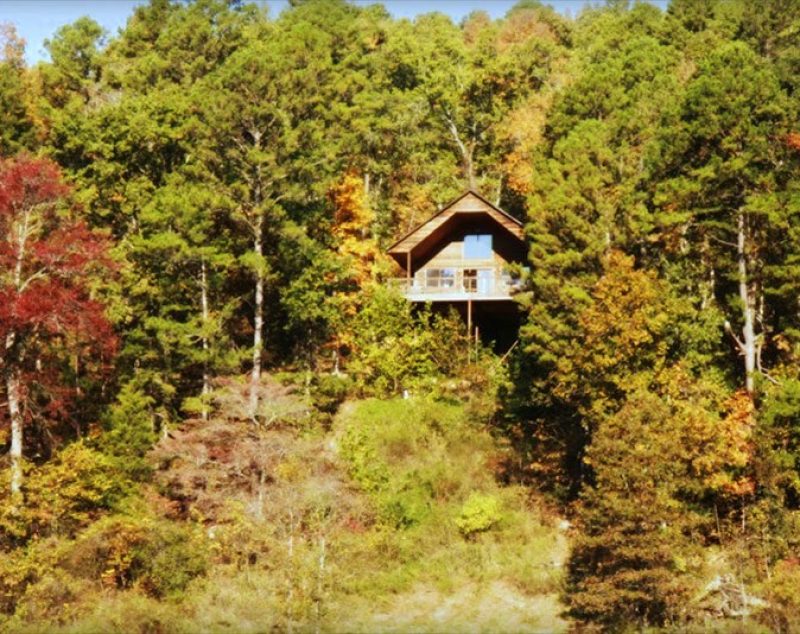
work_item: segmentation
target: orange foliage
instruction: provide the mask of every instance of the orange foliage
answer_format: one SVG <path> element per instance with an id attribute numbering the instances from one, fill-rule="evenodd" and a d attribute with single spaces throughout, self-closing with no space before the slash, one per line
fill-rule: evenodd
<path id="1" fill-rule="evenodd" d="M 557 42 L 557 38 L 550 25 L 541 20 L 537 9 L 522 9 L 514 11 L 503 23 L 503 27 L 498 37 L 498 48 L 502 51 L 509 47 L 526 41 L 530 39 L 536 39 Z"/>
<path id="2" fill-rule="evenodd" d="M 349 260 L 355 279 L 360 286 L 375 277 L 378 268 L 384 261 L 376 240 L 370 235 L 375 218 L 367 199 L 362 178 L 353 170 L 349 170 L 344 176 L 341 182 L 332 188 L 330 195 L 334 208 L 334 222 L 333 233 L 339 242 L 339 253 Z"/>
<path id="3" fill-rule="evenodd" d="M 728 447 L 729 457 L 732 461 L 730 466 L 744 469 L 751 463 L 755 449 L 752 438 L 755 421 L 755 409 L 752 399 L 745 389 L 740 389 L 729 398 L 726 404 L 727 412 L 720 430 L 721 441 Z M 731 495 L 739 496 L 752 494 L 755 490 L 755 483 L 749 473 L 738 477 L 729 476 L 727 481 L 722 484 L 722 490 Z"/>
<path id="4" fill-rule="evenodd" d="M 792 132 L 787 135 L 786 141 L 790 148 L 797 150 L 800 150 L 800 132 Z"/>
<path id="5" fill-rule="evenodd" d="M 701 410 L 683 412 L 687 419 L 684 428 L 685 439 L 689 445 L 695 447 L 696 453 L 691 462 L 693 469 L 708 489 L 727 495 L 740 496 L 752 494 L 755 489 L 755 483 L 749 469 L 753 459 L 754 447 L 752 435 L 755 423 L 754 406 L 749 394 L 743 389 L 734 393 L 722 404 L 724 415 L 721 420 L 703 413 Z"/>
<path id="6" fill-rule="evenodd" d="M 484 30 L 491 27 L 492 23 L 490 16 L 484 11 L 475 11 L 468 16 L 462 28 L 465 42 L 469 45 L 473 45 L 478 42 Z"/>
<path id="7" fill-rule="evenodd" d="M 0 24 L 0 62 L 5 62 L 17 67 L 24 67 L 24 58 L 25 40 L 18 35 L 16 29 L 13 24 L 4 22 Z"/>
<path id="8" fill-rule="evenodd" d="M 503 170 L 506 175 L 508 186 L 517 193 L 524 195 L 531 193 L 533 173 L 531 167 L 534 152 L 543 139 L 544 129 L 548 110 L 553 98 L 548 94 L 539 93 L 531 96 L 528 100 L 512 111 L 501 125 L 499 132 L 500 138 L 505 139 L 512 149 L 504 158 Z"/>

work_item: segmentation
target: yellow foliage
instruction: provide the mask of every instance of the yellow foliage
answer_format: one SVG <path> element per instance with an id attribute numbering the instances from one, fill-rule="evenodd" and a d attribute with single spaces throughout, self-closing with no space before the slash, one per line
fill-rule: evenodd
<path id="1" fill-rule="evenodd" d="M 558 38 L 549 24 L 542 20 L 537 9 L 520 9 L 513 12 L 503 23 L 499 35 L 497 45 L 501 52 L 513 46 L 518 45 L 532 39 L 548 41 L 554 44 L 558 42 Z"/>
<path id="2" fill-rule="evenodd" d="M 362 179 L 355 170 L 348 170 L 340 183 L 333 187 L 329 195 L 334 207 L 334 222 L 333 233 L 339 242 L 338 252 L 347 258 L 350 263 L 355 281 L 362 287 L 367 281 L 374 279 L 381 270 L 386 268 L 386 259 L 372 233 L 375 215 L 369 204 Z"/>
<path id="3" fill-rule="evenodd" d="M 605 273 L 592 291 L 593 302 L 579 317 L 580 339 L 577 343 L 575 353 L 558 361 L 554 394 L 566 400 L 578 399 L 583 402 L 581 413 L 590 421 L 596 422 L 612 411 L 623 396 L 639 389 L 646 389 L 653 376 L 663 367 L 667 343 L 662 335 L 668 320 L 664 298 L 663 286 L 653 272 L 635 269 L 633 258 L 612 250 L 605 258 Z"/>
<path id="4" fill-rule="evenodd" d="M 753 433 L 755 423 L 755 409 L 750 395 L 743 389 L 728 395 L 718 386 L 702 381 L 688 373 L 678 365 L 664 371 L 659 378 L 657 387 L 669 401 L 674 404 L 676 429 L 687 452 L 686 458 L 692 473 L 704 488 L 718 494 L 741 496 L 752 493 L 756 486 L 749 471 L 754 452 Z"/>
<path id="5" fill-rule="evenodd" d="M 510 112 L 500 126 L 498 134 L 513 149 L 504 156 L 503 170 L 506 175 L 508 186 L 517 193 L 525 195 L 531 193 L 533 172 L 531 167 L 533 159 L 533 153 L 542 141 L 548 112 L 552 102 L 552 93 L 536 93 L 514 110 Z"/>

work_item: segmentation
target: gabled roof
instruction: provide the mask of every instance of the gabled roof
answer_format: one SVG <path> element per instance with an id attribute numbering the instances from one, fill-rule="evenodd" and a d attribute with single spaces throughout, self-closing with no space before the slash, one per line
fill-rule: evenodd
<path id="1" fill-rule="evenodd" d="M 468 190 L 446 205 L 436 214 L 403 236 L 387 249 L 389 254 L 396 255 L 408 253 L 435 231 L 447 223 L 457 215 L 462 214 L 484 214 L 490 217 L 519 240 L 524 240 L 523 223 L 490 202 L 476 192 Z"/>

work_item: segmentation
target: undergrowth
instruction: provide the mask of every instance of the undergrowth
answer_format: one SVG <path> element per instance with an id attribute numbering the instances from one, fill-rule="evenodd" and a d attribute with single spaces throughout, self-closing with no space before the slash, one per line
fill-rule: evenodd
<path id="1" fill-rule="evenodd" d="M 564 540 L 525 488 L 499 485 L 494 475 L 498 448 L 473 404 L 433 397 L 345 402 L 333 419 L 307 415 L 288 390 L 280 391 L 288 421 L 257 427 L 246 421 L 222 416 L 207 422 L 190 421 L 161 441 L 148 458 L 153 475 L 130 499 L 69 535 L 33 541 L 2 565 L 3 588 L 10 608 L 0 630 L 27 632 L 136 632 L 393 631 L 422 630 L 535 631 L 564 629 L 559 613 L 560 564 L 565 554 Z M 238 402 L 231 393 L 225 402 Z"/>

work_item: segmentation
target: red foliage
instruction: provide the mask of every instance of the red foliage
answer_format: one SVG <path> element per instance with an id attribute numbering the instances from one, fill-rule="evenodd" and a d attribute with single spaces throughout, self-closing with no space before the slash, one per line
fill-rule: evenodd
<path id="1" fill-rule="evenodd" d="M 787 135 L 786 140 L 789 147 L 796 150 L 800 150 L 800 132 L 792 132 Z"/>
<path id="2" fill-rule="evenodd" d="M 78 389 L 64 386 L 64 368 L 74 359 L 80 359 L 82 375 L 104 372 L 116 350 L 117 341 L 101 303 L 90 297 L 89 282 L 92 276 L 109 267 L 106 240 L 73 218 L 70 210 L 59 204 L 68 191 L 57 166 L 49 160 L 21 156 L 0 162 L 0 341 L 4 351 L 0 359 L 0 371 L 14 366 L 23 376 L 26 418 L 66 419 Z M 0 417 L 8 413 L 0 410 Z"/>

